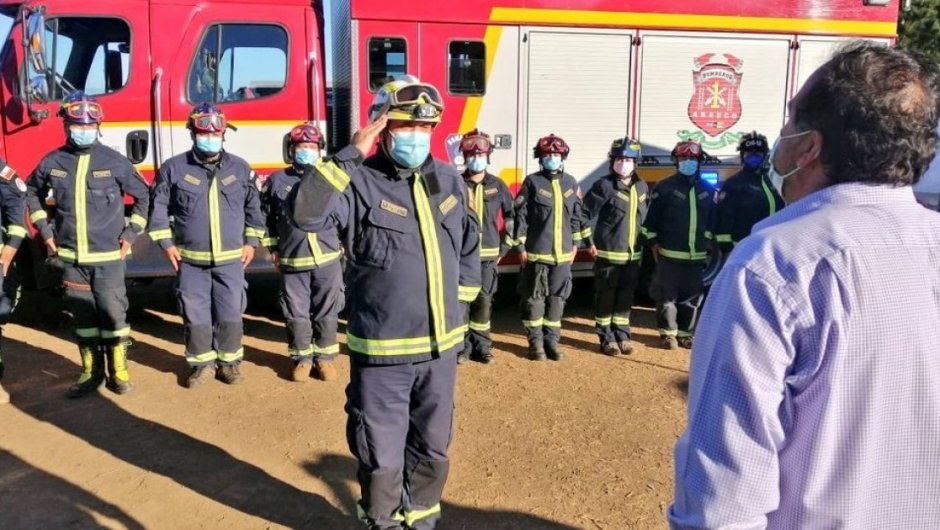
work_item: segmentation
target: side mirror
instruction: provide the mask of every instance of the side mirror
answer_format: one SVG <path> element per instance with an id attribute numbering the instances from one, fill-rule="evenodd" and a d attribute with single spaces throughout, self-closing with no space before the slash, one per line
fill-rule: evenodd
<path id="1" fill-rule="evenodd" d="M 45 57 L 45 8 L 40 6 L 31 12 L 28 17 L 26 26 L 27 30 L 26 49 L 28 59 L 36 72 L 43 72 L 46 70 Z"/>
<path id="2" fill-rule="evenodd" d="M 28 89 L 30 97 L 41 103 L 46 103 L 49 92 L 48 82 L 45 75 L 39 75 L 31 78 Z"/>

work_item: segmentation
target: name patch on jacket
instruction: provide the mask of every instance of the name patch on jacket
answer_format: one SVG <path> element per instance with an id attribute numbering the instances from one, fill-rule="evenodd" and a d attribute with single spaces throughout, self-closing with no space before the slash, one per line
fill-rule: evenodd
<path id="1" fill-rule="evenodd" d="M 2 178 L 9 181 L 16 176 L 16 173 L 11 166 L 5 165 L 0 172 L 0 178 Z"/>
<path id="2" fill-rule="evenodd" d="M 60 178 L 64 178 L 68 176 L 68 174 L 66 171 L 58 169 L 51 169 L 49 173 L 50 177 Z"/>
<path id="3" fill-rule="evenodd" d="M 710 195 L 710 193 L 706 191 L 705 192 L 701 192 L 697 197 L 700 201 L 701 200 L 708 198 Z"/>
<path id="4" fill-rule="evenodd" d="M 452 194 L 439 205 L 439 209 L 444 216 L 458 204 L 458 199 Z"/>
<path id="5" fill-rule="evenodd" d="M 538 190 L 538 194 L 548 198 L 550 199 L 554 197 L 553 196 L 552 193 L 546 190 L 539 188 Z"/>
<path id="6" fill-rule="evenodd" d="M 403 217 L 407 217 L 408 212 L 407 208 L 390 202 L 386 200 L 382 200 L 379 205 L 380 209 L 384 210 Z"/>
<path id="7" fill-rule="evenodd" d="M 490 187 L 492 188 L 485 188 L 484 190 L 484 194 L 488 196 L 496 194 L 499 190 L 495 187 Z"/>
<path id="8" fill-rule="evenodd" d="M 675 190 L 671 193 L 677 197 L 682 200 L 686 199 L 687 195 L 677 190 Z"/>
<path id="9" fill-rule="evenodd" d="M 574 194 L 574 189 L 569 189 L 564 193 L 564 197 L 567 198 L 568 198 Z"/>
<path id="10" fill-rule="evenodd" d="M 623 192 L 617 192 L 616 197 L 624 201 L 629 203 L 630 199 L 629 195 Z"/>
<path id="11" fill-rule="evenodd" d="M 222 186 L 227 186 L 235 181 L 237 177 L 234 175 L 230 175 L 221 179 Z"/>
<path id="12" fill-rule="evenodd" d="M 111 170 L 98 170 L 92 172 L 93 178 L 110 178 L 112 175 Z"/>
<path id="13" fill-rule="evenodd" d="M 201 184 L 201 180 L 198 178 L 188 174 L 184 176 L 183 180 L 188 183 L 197 186 Z"/>

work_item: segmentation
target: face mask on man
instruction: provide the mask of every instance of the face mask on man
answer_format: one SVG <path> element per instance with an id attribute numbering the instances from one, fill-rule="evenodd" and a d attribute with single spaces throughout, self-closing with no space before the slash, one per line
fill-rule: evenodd
<path id="1" fill-rule="evenodd" d="M 215 155 L 221 151 L 223 142 L 223 138 L 219 136 L 203 135 L 196 135 L 195 143 L 196 148 L 202 153 L 209 155 Z"/>
<path id="2" fill-rule="evenodd" d="M 421 131 L 401 131 L 399 132 L 391 132 L 391 145 L 389 152 L 392 159 L 401 166 L 406 168 L 413 169 L 421 165 L 428 157 L 430 150 L 430 133 Z"/>
<path id="3" fill-rule="evenodd" d="M 74 144 L 79 147 L 87 147 L 93 144 L 97 140 L 98 134 L 97 129 L 90 129 L 74 127 L 69 129 L 69 137 Z"/>
<path id="4" fill-rule="evenodd" d="M 319 150 L 305 148 L 303 149 L 296 149 L 294 155 L 294 162 L 299 166 L 312 166 L 319 160 L 320 156 Z"/>
<path id="5" fill-rule="evenodd" d="M 552 154 L 541 157 L 541 163 L 544 169 L 550 172 L 554 172 L 559 170 L 562 165 L 562 158 L 560 154 Z"/>
<path id="6" fill-rule="evenodd" d="M 628 159 L 619 159 L 614 162 L 613 167 L 613 172 L 622 178 L 628 177 L 632 175 L 635 169 L 635 161 Z"/>
<path id="7" fill-rule="evenodd" d="M 487 165 L 487 161 L 485 156 L 474 156 L 468 160 L 467 165 L 468 170 L 472 173 L 478 173 L 482 172 L 486 169 Z"/>
<path id="8" fill-rule="evenodd" d="M 691 159 L 693 160 L 685 160 L 679 161 L 678 165 L 678 169 L 679 173 L 688 177 L 694 176 L 698 170 L 699 164 L 697 160 Z"/>
<path id="9" fill-rule="evenodd" d="M 760 167 L 764 162 L 764 155 L 760 153 L 748 153 L 744 155 L 743 160 L 744 166 L 750 169 L 756 169 Z"/>
<path id="10" fill-rule="evenodd" d="M 798 137 L 811 133 L 810 129 L 797 133 L 778 137 L 773 146 L 768 156 L 770 162 L 768 177 L 771 183 L 780 195 L 783 196 L 783 184 L 784 180 L 799 171 L 802 168 L 798 165 L 791 170 L 783 174 L 779 172 L 774 161 L 775 155 L 781 140 L 789 139 Z"/>

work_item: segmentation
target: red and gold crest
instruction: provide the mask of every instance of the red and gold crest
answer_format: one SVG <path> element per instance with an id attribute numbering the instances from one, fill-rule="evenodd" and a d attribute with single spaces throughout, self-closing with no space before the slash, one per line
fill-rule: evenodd
<path id="1" fill-rule="evenodd" d="M 692 122 L 709 136 L 717 136 L 730 128 L 739 121 L 742 109 L 739 93 L 741 84 L 743 61 L 732 55 L 707 53 L 700 56 L 693 60 L 693 94 L 688 107 L 688 116 Z"/>

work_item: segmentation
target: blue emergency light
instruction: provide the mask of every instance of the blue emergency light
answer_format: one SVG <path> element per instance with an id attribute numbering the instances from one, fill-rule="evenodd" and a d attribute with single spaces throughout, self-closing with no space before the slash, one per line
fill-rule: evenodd
<path id="1" fill-rule="evenodd" d="M 701 171 L 700 174 L 701 179 L 709 183 L 714 187 L 717 187 L 719 179 L 719 171 Z"/>

